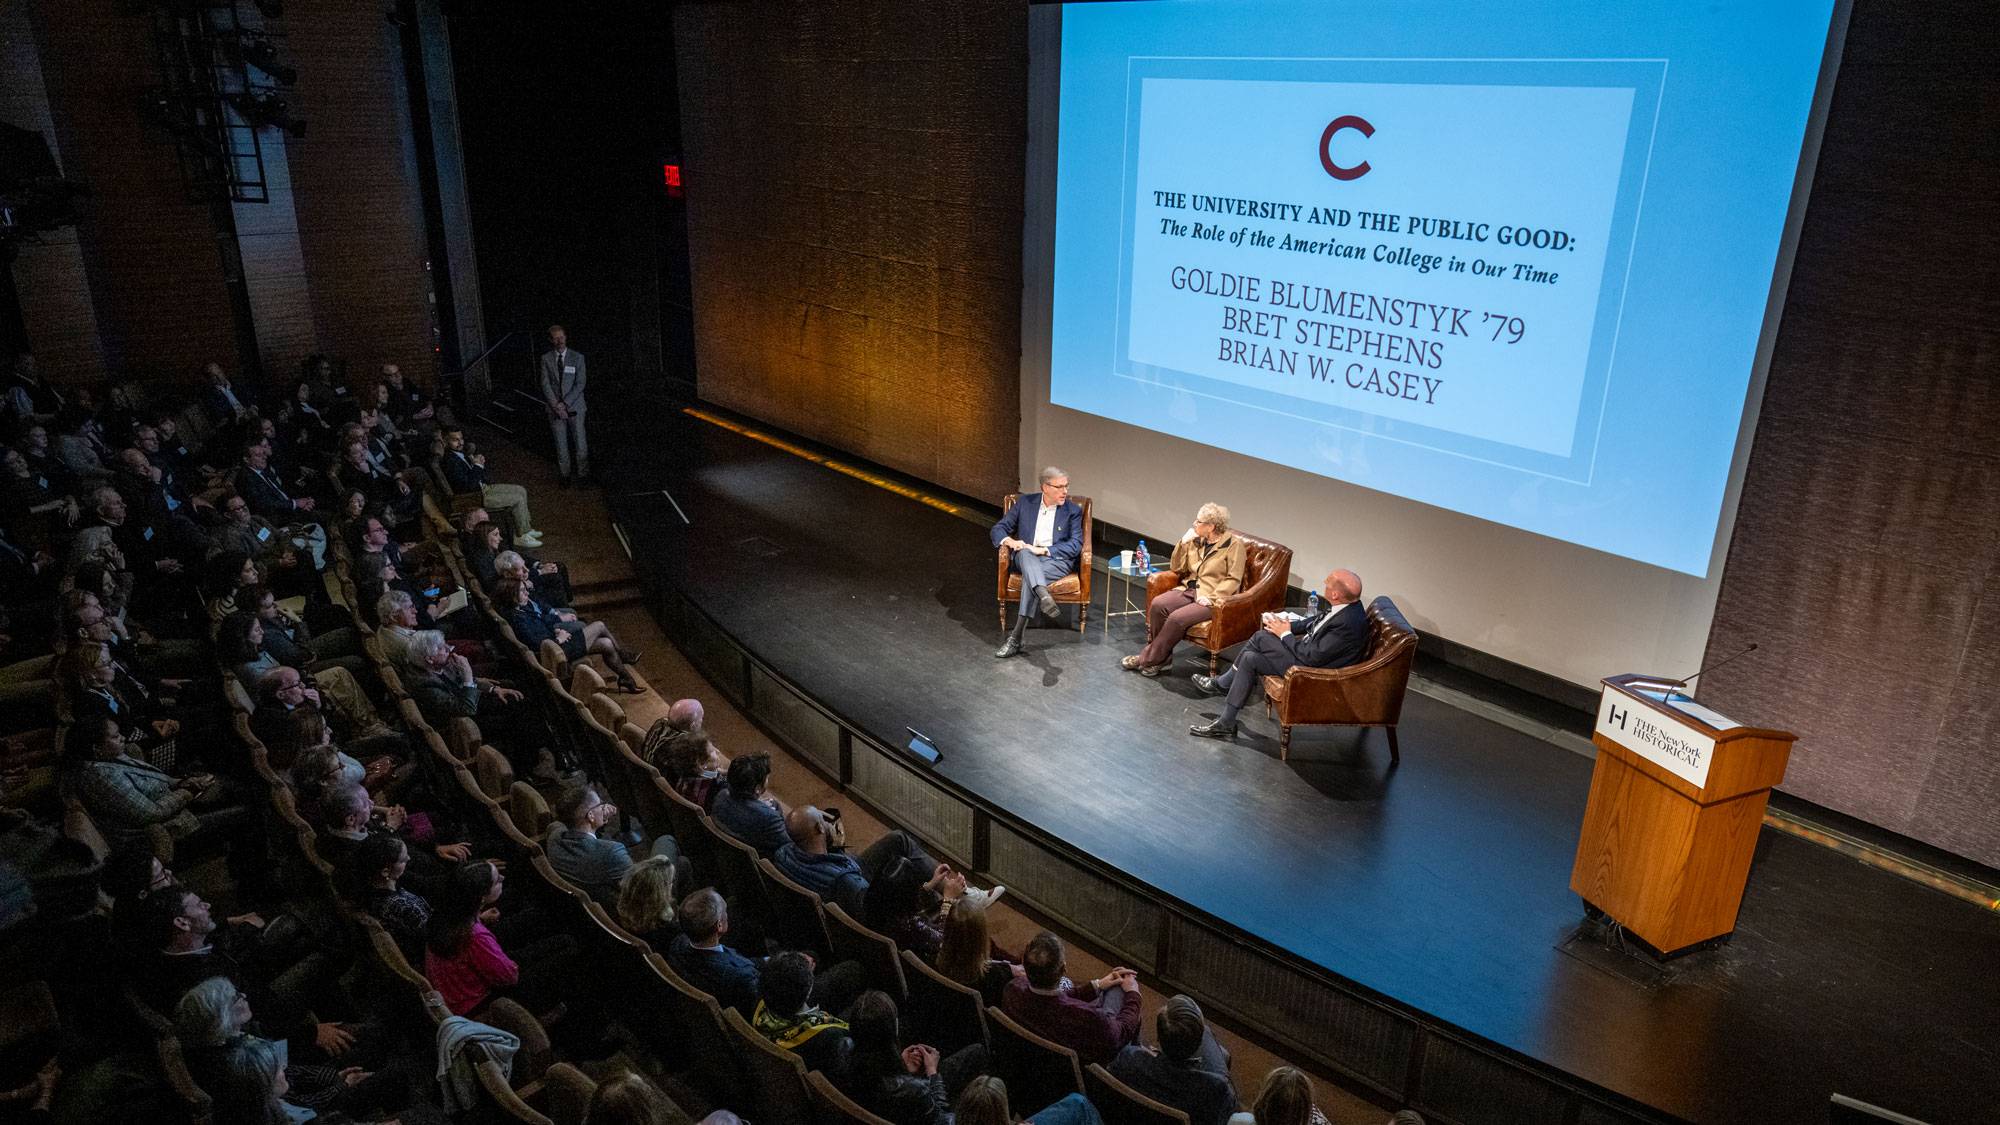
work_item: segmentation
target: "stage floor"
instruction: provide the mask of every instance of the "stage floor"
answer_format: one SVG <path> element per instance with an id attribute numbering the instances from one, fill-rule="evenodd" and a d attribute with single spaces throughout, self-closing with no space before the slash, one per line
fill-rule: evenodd
<path id="1" fill-rule="evenodd" d="M 1253 703 L 1237 741 L 1222 744 L 1185 733 L 1217 710 L 1187 679 L 1206 665 L 1187 652 L 1169 675 L 1150 681 L 1116 665 L 1142 641 L 1140 617 L 1076 629 L 1030 629 L 1025 656 L 995 661 L 994 557 L 982 529 L 950 514 L 683 415 L 650 416 L 624 441 L 600 419 L 599 455 L 623 487 L 606 491 L 645 582 L 672 584 L 799 690 L 888 744 L 902 744 L 906 724 L 931 734 L 945 753 L 938 772 L 990 802 L 1180 900 L 1388 997 L 1606 1088 L 1692 1121 L 1820 1121 L 1835 1090 L 1934 1122 L 1993 1120 L 1989 1082 L 2000 1064 L 2000 916 L 1774 831 L 1763 832 L 1733 942 L 1660 967 L 1575 937 L 1583 910 L 1566 885 L 1592 767 L 1584 757 L 1413 692 L 1401 723 L 1402 765 L 1391 771 L 1382 732 L 1298 731 L 1288 763 L 1277 760 L 1276 728 Z M 1395 575 L 1366 575 L 1369 596 L 1399 593 Z"/>

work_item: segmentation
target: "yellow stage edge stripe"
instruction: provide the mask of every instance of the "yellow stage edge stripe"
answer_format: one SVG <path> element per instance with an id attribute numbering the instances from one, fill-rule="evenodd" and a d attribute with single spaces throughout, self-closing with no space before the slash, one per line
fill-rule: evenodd
<path id="1" fill-rule="evenodd" d="M 689 416 L 795 456 L 799 458 L 949 514 L 981 522 L 980 518 L 961 506 L 911 487 L 897 483 L 874 473 L 819 454 L 772 435 L 694 407 L 683 407 L 683 412 Z"/>

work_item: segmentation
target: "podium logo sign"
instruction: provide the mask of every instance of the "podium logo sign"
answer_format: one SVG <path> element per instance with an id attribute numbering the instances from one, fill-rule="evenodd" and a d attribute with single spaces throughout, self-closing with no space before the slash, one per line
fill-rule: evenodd
<path id="1" fill-rule="evenodd" d="M 1596 733 L 1699 787 L 1705 785 L 1715 746 L 1715 739 L 1666 713 L 1638 705 L 1629 697 L 1606 688 L 1601 693 L 1596 725 Z"/>

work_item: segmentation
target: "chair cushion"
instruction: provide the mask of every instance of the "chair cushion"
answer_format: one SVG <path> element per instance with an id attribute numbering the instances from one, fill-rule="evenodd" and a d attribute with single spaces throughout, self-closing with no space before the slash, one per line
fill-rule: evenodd
<path id="1" fill-rule="evenodd" d="M 1078 574 L 1072 573 L 1049 584 L 1050 594 L 1059 601 L 1080 601 L 1080 578 Z M 1020 588 L 1020 575 L 1010 573 L 1007 585 L 1009 599 L 1018 597 Z"/>
<path id="2" fill-rule="evenodd" d="M 1188 639 L 1199 641 L 1205 641 L 1209 635 L 1210 621 L 1201 621 L 1190 627 L 1185 635 Z"/>

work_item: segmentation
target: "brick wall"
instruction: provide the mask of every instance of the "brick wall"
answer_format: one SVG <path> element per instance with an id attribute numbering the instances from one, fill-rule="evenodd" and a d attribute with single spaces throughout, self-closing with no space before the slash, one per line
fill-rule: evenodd
<path id="1" fill-rule="evenodd" d="M 1021 221 L 1025 147 L 1027 16 L 1025 4 L 979 0 L 965 3 L 719 3 L 677 6 L 674 25 L 688 175 L 688 213 L 699 387 L 702 397 L 916 476 L 993 501 L 1016 485 Z"/>

